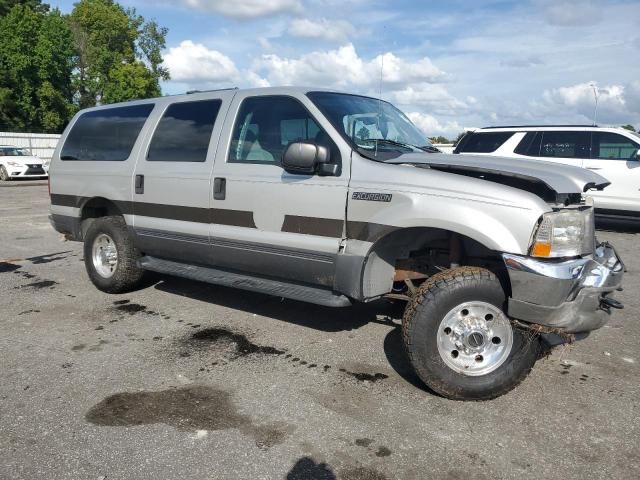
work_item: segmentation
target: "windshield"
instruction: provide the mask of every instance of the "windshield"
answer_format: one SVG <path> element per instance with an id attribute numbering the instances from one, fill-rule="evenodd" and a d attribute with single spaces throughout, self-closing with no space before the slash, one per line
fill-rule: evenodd
<path id="1" fill-rule="evenodd" d="M 403 154 L 418 151 L 437 151 L 422 132 L 398 109 L 389 103 L 375 98 L 347 94 L 324 92 L 312 92 L 307 95 L 349 143 L 361 153 L 370 158 L 382 161 L 398 157 Z"/>
<path id="2" fill-rule="evenodd" d="M 14 147 L 0 147 L 0 156 L 30 156 L 30 152 L 27 149 Z"/>

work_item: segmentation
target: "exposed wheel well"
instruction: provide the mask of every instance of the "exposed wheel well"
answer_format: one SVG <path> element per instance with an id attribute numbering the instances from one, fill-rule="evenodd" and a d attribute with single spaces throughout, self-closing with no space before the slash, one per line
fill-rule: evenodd
<path id="1" fill-rule="evenodd" d="M 84 204 L 81 211 L 81 233 L 83 240 L 88 229 L 93 221 L 97 218 L 108 216 L 122 216 L 122 212 L 114 202 L 102 197 L 94 197 Z"/>
<path id="2" fill-rule="evenodd" d="M 362 293 L 364 299 L 372 298 L 392 292 L 395 285 L 406 280 L 419 282 L 445 269 L 457 266 L 478 266 L 486 268 L 496 274 L 500 280 L 507 295 L 510 295 L 510 286 L 500 253 L 492 250 L 470 237 L 444 229 L 425 227 L 415 227 L 393 231 L 376 242 L 371 248 L 365 260 L 362 278 Z"/>

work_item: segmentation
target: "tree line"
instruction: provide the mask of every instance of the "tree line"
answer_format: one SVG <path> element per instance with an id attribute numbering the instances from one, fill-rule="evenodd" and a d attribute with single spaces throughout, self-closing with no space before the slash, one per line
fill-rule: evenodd
<path id="1" fill-rule="evenodd" d="M 0 0 L 0 131 L 26 131 L 59 133 L 78 110 L 97 105 L 157 96 L 161 95 L 160 80 L 169 80 L 169 72 L 162 64 L 162 51 L 165 47 L 167 29 L 158 25 L 154 20 L 147 21 L 132 8 L 125 8 L 112 0 L 78 0 L 70 14 L 66 15 L 37 0 Z"/>

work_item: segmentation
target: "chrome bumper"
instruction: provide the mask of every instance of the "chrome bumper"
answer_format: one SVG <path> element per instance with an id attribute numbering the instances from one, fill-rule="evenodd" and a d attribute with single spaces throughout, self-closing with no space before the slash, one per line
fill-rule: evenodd
<path id="1" fill-rule="evenodd" d="M 562 329 L 568 333 L 587 332 L 601 327 L 608 321 L 613 301 L 605 301 L 621 284 L 624 271 L 624 266 L 611 245 L 603 242 L 596 249 L 594 254 L 588 257 L 557 262 L 510 254 L 502 254 L 510 279 L 512 292 L 508 304 L 508 313 L 510 317 L 527 322 Z"/>

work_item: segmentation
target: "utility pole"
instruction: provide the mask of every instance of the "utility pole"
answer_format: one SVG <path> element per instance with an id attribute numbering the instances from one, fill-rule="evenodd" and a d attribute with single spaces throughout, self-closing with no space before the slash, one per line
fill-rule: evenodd
<path id="1" fill-rule="evenodd" d="M 596 84 L 592 83 L 589 85 L 592 87 L 594 95 L 595 102 L 593 118 L 593 126 L 597 126 L 597 118 L 598 98 L 598 88 Z"/>

